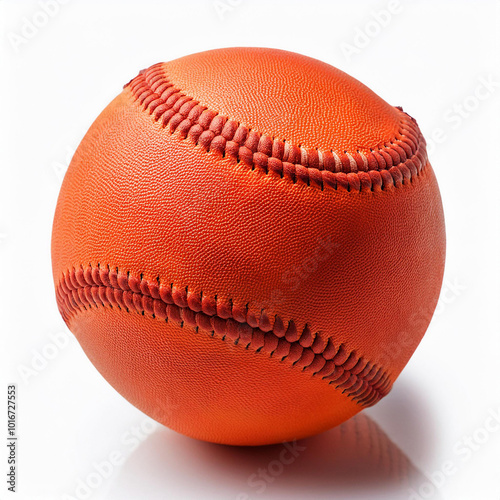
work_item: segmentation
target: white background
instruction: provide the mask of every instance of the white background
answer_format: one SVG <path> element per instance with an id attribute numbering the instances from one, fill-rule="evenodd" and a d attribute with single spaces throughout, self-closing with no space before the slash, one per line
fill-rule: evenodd
<path id="1" fill-rule="evenodd" d="M 305 499 L 398 499 L 423 498 L 500 500 L 500 427 L 489 416 L 500 413 L 499 367 L 499 157 L 500 75 L 498 33 L 500 29 L 498 2 L 420 1 L 398 3 L 384 27 L 377 13 L 395 5 L 388 1 L 272 2 L 241 0 L 98 2 L 72 0 L 44 15 L 43 2 L 0 0 L 2 28 L 0 67 L 1 125 L 1 210 L 0 231 L 2 339 L 2 400 L 9 381 L 18 385 L 18 493 L 8 493 L 3 478 L 0 483 L 0 497 L 35 500 L 70 499 Z M 438 309 L 425 338 L 389 396 L 347 425 L 306 441 L 295 461 L 280 471 L 276 463 L 283 445 L 252 449 L 224 447 L 195 441 L 156 425 L 116 393 L 95 370 L 61 320 L 56 307 L 51 277 L 50 240 L 52 217 L 62 176 L 74 149 L 96 116 L 138 71 L 154 63 L 212 48 L 244 45 L 284 48 L 321 59 L 357 77 L 393 105 L 400 105 L 417 119 L 430 145 L 430 156 L 440 184 L 447 224 L 447 263 L 443 291 Z M 417 497 L 402 480 L 380 466 L 384 460 L 407 469 Z M 279 472 L 257 488 L 250 478 L 261 469 Z M 116 458 L 112 471 L 96 472 L 96 465 Z M 6 416 L 2 409 L 0 436 L 6 434 Z M 6 452 L 1 452 L 1 471 L 6 471 Z"/>

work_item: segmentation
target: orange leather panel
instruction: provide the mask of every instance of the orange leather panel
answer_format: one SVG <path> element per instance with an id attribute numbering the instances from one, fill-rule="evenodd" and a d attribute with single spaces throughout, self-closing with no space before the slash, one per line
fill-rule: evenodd
<path id="1" fill-rule="evenodd" d="M 62 314 L 97 368 L 128 399 L 153 417 L 158 398 L 175 401 L 176 408 L 168 418 L 155 417 L 177 431 L 202 439 L 235 444 L 261 444 L 308 435 L 339 423 L 375 400 L 355 401 L 338 381 L 356 385 L 358 377 L 338 379 L 334 384 L 272 356 L 214 338 L 190 326 L 139 314 L 151 292 L 138 286 L 134 297 L 142 306 L 110 310 L 110 301 L 95 298 L 101 282 L 83 278 L 98 268 L 110 269 L 122 278 L 107 287 L 113 292 L 130 289 L 130 283 L 160 283 L 175 293 L 172 299 L 186 315 L 200 306 L 213 321 L 229 318 L 253 328 L 253 336 L 267 332 L 308 349 L 313 342 L 335 345 L 338 366 L 369 364 L 380 375 L 380 397 L 384 395 L 408 361 L 425 332 L 439 294 L 444 264 L 445 240 L 442 207 L 436 180 L 413 122 L 403 112 L 386 104 L 360 83 L 323 63 L 282 51 L 223 49 L 167 63 L 149 75 L 157 93 L 140 96 L 134 81 L 104 110 L 82 141 L 65 176 L 55 215 L 52 248 L 54 277 Z M 369 148 L 354 162 L 340 163 L 354 173 L 328 173 L 326 163 L 314 168 L 299 165 L 312 159 L 303 154 L 291 167 L 284 161 L 282 175 L 261 166 L 261 152 L 254 153 L 250 163 L 227 142 L 213 140 L 208 147 L 201 130 L 216 126 L 196 117 L 198 143 L 182 129 L 189 116 L 188 101 L 182 97 L 174 115 L 168 110 L 172 93 L 164 79 L 200 104 L 266 134 L 310 147 L 355 155 L 358 148 Z M 394 143 L 404 129 L 418 152 L 403 164 L 405 153 Z M 367 162 L 371 151 L 387 147 L 386 157 L 387 169 Z M 296 328 L 296 335 L 283 332 L 291 324 Z M 265 92 L 254 91 L 265 80 Z M 293 66 L 295 79 L 284 71 Z M 70 292 L 63 279 L 74 282 Z M 356 170 L 366 164 L 367 173 Z M 212 408 L 206 405 L 212 394 Z"/>
<path id="2" fill-rule="evenodd" d="M 74 322 L 74 331 L 89 358 L 99 369 L 102 375 L 126 398 L 144 412 L 177 431 L 204 440 L 242 445 L 257 445 L 296 439 L 320 432 L 340 423 L 359 411 L 359 406 L 328 385 L 282 363 L 265 353 L 245 349 L 189 327 L 168 324 L 134 313 L 124 313 L 119 310 L 101 307 L 89 314 L 79 314 Z M 263 386 L 263 373 L 267 379 Z"/>
<path id="3" fill-rule="evenodd" d="M 178 88 L 204 105 L 259 131 L 303 146 L 338 150 L 367 149 L 390 140 L 399 128 L 399 117 L 397 111 L 360 82 L 341 71 L 321 61 L 291 52 L 258 48 L 236 48 L 196 53 L 164 64 L 165 71 Z"/>

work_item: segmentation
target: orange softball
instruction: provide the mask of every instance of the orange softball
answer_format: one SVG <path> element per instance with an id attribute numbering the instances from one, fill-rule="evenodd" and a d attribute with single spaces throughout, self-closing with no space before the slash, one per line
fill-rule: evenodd
<path id="1" fill-rule="evenodd" d="M 325 63 L 286 51 L 255 48 L 231 48 L 198 53 L 142 70 L 96 119 L 77 150 L 63 182 L 55 214 L 52 244 L 53 273 L 59 310 L 93 364 L 120 393 L 142 411 L 176 431 L 202 440 L 239 445 L 260 445 L 305 437 L 333 427 L 384 397 L 422 339 L 438 299 L 444 266 L 445 240 L 443 213 L 437 182 L 426 155 L 425 142 L 413 117 L 391 106 L 358 81 Z"/>

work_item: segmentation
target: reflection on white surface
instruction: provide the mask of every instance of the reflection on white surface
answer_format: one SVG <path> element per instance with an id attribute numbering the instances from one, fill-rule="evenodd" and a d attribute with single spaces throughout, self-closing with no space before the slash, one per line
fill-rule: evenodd
<path id="1" fill-rule="evenodd" d="M 121 500 L 143 498 L 154 500 L 204 498 L 246 500 L 262 498 L 283 499 L 329 499 L 333 498 L 398 500 L 411 499 L 411 487 L 415 492 L 426 479 L 410 460 L 373 419 L 362 413 L 338 427 L 319 435 L 293 443 L 259 447 L 236 447 L 211 444 L 190 439 L 162 427 L 147 438 L 128 458 L 111 483 L 106 498 L 110 500 Z M 409 406 L 405 411 L 385 415 L 383 425 L 389 430 L 393 422 L 397 428 L 404 419 L 405 433 L 410 433 L 412 442 L 421 444 L 420 452 L 428 446 L 432 426 L 421 420 L 423 413 Z M 394 402 L 387 407 L 399 406 L 398 395 L 394 394 Z M 418 416 L 414 421 L 407 417 L 411 414 Z M 434 495 L 425 498 L 440 498 L 434 491 Z"/>

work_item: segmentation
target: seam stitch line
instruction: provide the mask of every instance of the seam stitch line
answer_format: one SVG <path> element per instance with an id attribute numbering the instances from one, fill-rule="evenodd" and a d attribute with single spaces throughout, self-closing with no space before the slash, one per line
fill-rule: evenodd
<path id="1" fill-rule="evenodd" d="M 377 191 L 409 184 L 423 172 L 428 162 L 424 139 L 415 120 L 398 107 L 402 115 L 399 132 L 390 141 L 364 152 L 359 150 L 338 152 L 330 150 L 307 149 L 253 130 L 200 104 L 191 97 L 184 94 L 170 82 L 164 70 L 163 63 L 158 63 L 145 70 L 123 87 L 130 90 L 135 101 L 171 134 L 178 133 L 184 140 L 189 139 L 195 146 L 199 146 L 206 152 L 215 152 L 224 158 L 228 156 L 254 170 L 259 170 L 267 175 L 272 174 L 277 178 L 287 178 L 293 182 L 322 190 L 328 188 L 336 190 L 343 189 L 349 192 Z"/>
<path id="2" fill-rule="evenodd" d="M 387 372 L 359 356 L 353 351 L 348 351 L 344 344 L 334 345 L 331 338 L 325 341 L 320 335 L 311 331 L 307 324 L 299 332 L 293 320 L 285 322 L 275 314 L 273 325 L 268 315 L 262 312 L 259 318 L 245 307 L 235 305 L 231 299 L 226 301 L 190 291 L 185 287 L 177 287 L 172 283 L 165 286 L 158 277 L 152 281 L 144 279 L 142 274 L 135 276 L 112 267 L 93 266 L 89 264 L 85 267 L 74 268 L 63 274 L 56 287 L 57 304 L 66 323 L 77 313 L 100 306 L 120 309 L 129 313 L 134 312 L 168 322 L 192 326 L 197 333 L 201 330 L 214 337 L 269 355 L 322 379 L 333 385 L 357 403 L 365 407 L 373 405 L 390 391 L 392 383 Z"/>

